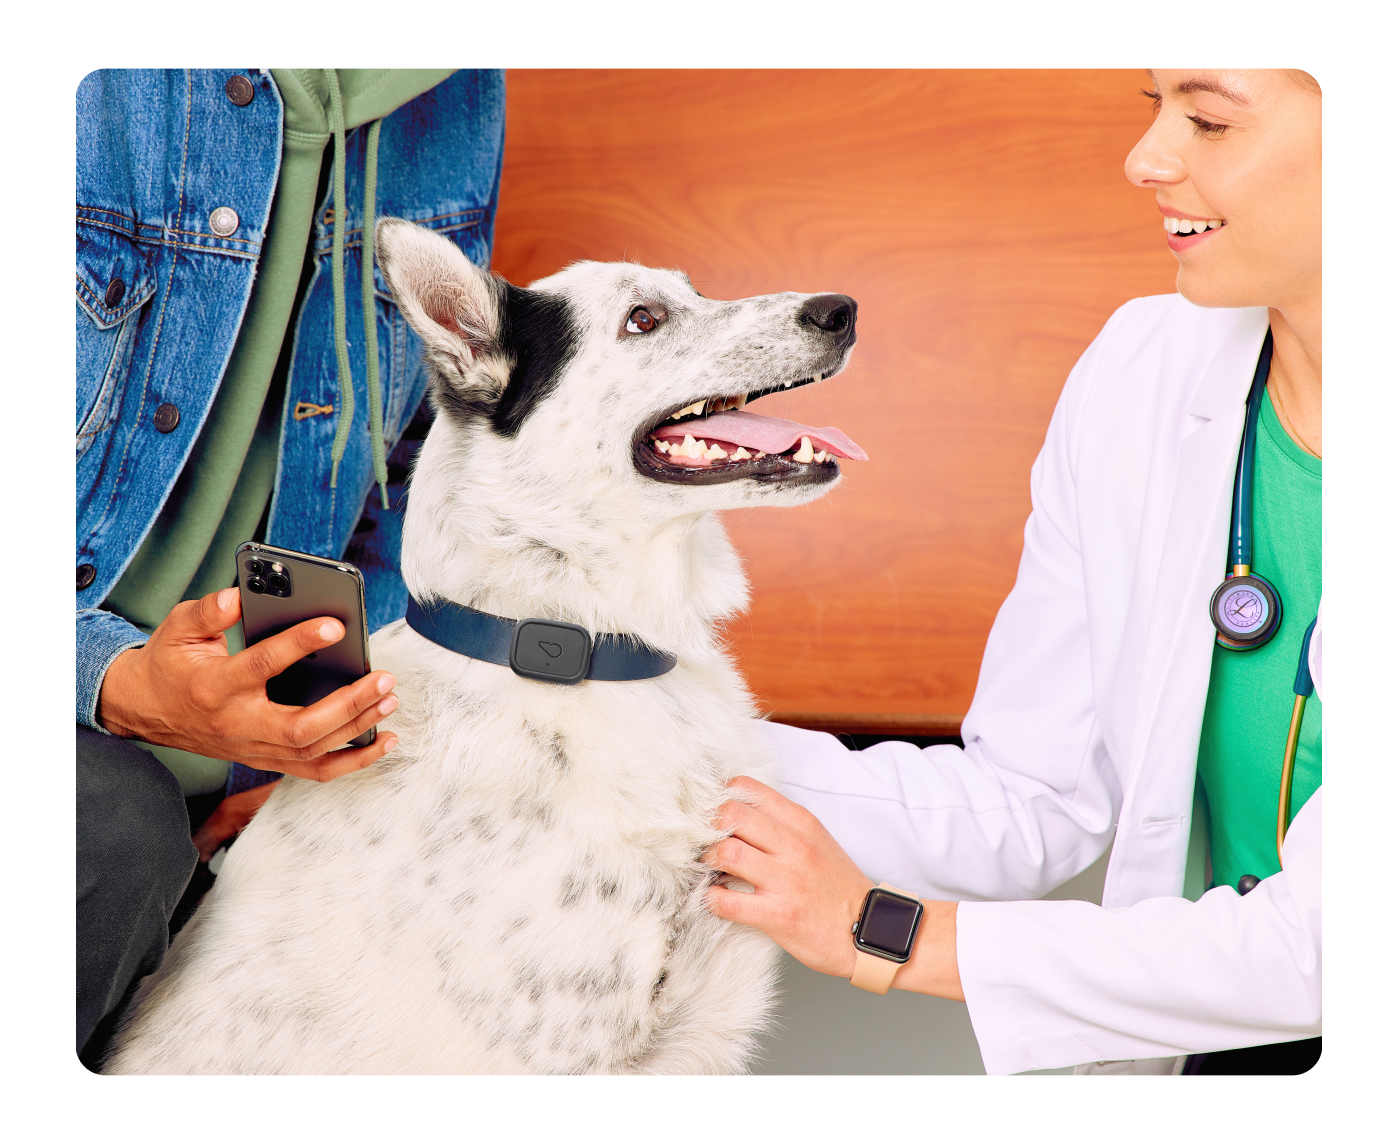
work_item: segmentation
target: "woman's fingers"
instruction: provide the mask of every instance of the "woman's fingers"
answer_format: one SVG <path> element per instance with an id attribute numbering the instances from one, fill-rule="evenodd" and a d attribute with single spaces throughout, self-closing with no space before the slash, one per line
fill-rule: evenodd
<path id="1" fill-rule="evenodd" d="M 708 908 L 720 918 L 753 927 L 770 933 L 770 927 L 767 921 L 768 901 L 756 894 L 739 892 L 716 884 L 709 887 L 705 895 Z"/>
<path id="2" fill-rule="evenodd" d="M 729 790 L 744 796 L 744 800 L 778 823 L 788 827 L 803 829 L 814 819 L 810 813 L 772 788 L 748 776 L 737 776 L 728 783 Z"/>
<path id="3" fill-rule="evenodd" d="M 777 852 L 781 847 L 786 829 L 761 810 L 745 803 L 734 800 L 723 804 L 715 818 L 714 824 L 717 829 L 728 831 L 757 849 L 769 853 Z"/>
<path id="4" fill-rule="evenodd" d="M 772 889 L 780 879 L 781 867 L 773 858 L 736 837 L 729 837 L 717 843 L 706 851 L 702 859 L 707 865 L 748 881 L 760 891 Z"/>

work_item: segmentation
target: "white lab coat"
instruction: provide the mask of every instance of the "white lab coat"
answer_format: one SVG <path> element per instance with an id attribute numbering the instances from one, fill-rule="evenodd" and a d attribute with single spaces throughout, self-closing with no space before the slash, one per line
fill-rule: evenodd
<path id="1" fill-rule="evenodd" d="M 769 723 L 784 791 L 819 817 L 869 877 L 937 899 L 959 900 L 957 946 L 962 983 L 987 1072 L 999 1073 L 1218 1050 L 1320 1035 L 1320 790 L 1300 810 L 1287 835 L 1284 869 L 1244 898 L 1222 886 L 1193 903 L 1181 897 L 1192 814 L 1197 751 L 1215 640 L 1206 605 L 1225 571 L 1231 494 L 1247 393 L 1268 322 L 1266 309 L 1203 309 L 1170 295 L 1136 299 L 1117 311 L 1071 372 L 1031 473 L 1032 506 L 1018 575 L 989 635 L 975 698 L 963 724 L 964 748 L 886 743 L 852 754 L 834 737 Z M 1111 844 L 1103 905 L 1032 901 L 1090 865 Z M 1311 656 L 1320 689 L 1319 625 Z M 1286 732 L 1278 726 L 1278 763 Z"/>

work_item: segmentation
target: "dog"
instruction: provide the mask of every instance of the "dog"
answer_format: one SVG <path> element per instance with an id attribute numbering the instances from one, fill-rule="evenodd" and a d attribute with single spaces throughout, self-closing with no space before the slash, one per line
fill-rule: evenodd
<path id="1" fill-rule="evenodd" d="M 421 339 L 435 417 L 414 469 L 403 530 L 402 573 L 415 601 L 452 601 L 499 617 L 561 620 L 675 657 L 674 669 L 649 679 L 544 682 L 438 645 L 401 620 L 374 634 L 372 662 L 396 675 L 400 707 L 382 724 L 400 737 L 397 751 L 364 770 L 325 784 L 287 776 L 231 850 L 215 885 L 127 1009 L 103 1069 L 110 1073 L 393 1073 L 694 1074 L 743 1072 L 753 1056 L 774 995 L 777 947 L 758 931 L 718 919 L 704 907 L 704 891 L 720 875 L 699 858 L 722 834 L 710 824 L 732 776 L 771 777 L 751 697 L 722 645 L 720 625 L 746 606 L 747 582 L 715 510 L 810 502 L 841 479 L 837 458 L 864 456 L 844 434 L 742 411 L 756 397 L 827 379 L 845 367 L 855 340 L 856 303 L 845 295 L 785 293 L 726 302 L 702 298 L 682 272 L 583 261 L 522 289 L 478 269 L 447 239 L 400 219 L 377 224 L 377 256 L 398 308 Z"/>

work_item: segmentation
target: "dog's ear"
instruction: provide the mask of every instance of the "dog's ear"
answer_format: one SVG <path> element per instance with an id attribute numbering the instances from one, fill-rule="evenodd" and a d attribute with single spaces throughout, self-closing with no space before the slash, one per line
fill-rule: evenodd
<path id="1" fill-rule="evenodd" d="M 424 356 L 451 385 L 465 380 L 478 358 L 499 351 L 501 331 L 501 284 L 471 262 L 452 241 L 425 228 L 399 218 L 382 218 L 376 226 L 377 258 L 395 300 L 411 327 L 424 341 Z"/>

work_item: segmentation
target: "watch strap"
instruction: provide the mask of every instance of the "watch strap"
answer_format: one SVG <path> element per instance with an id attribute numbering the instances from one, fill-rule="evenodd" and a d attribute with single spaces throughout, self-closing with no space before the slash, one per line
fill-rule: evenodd
<path id="1" fill-rule="evenodd" d="M 856 947 L 856 966 L 850 981 L 853 986 L 881 995 L 887 994 L 898 971 L 905 963 L 893 961 L 867 952 Z M 893 894 L 920 901 L 917 895 L 897 888 L 885 883 L 880 883 L 877 888 Z"/>

